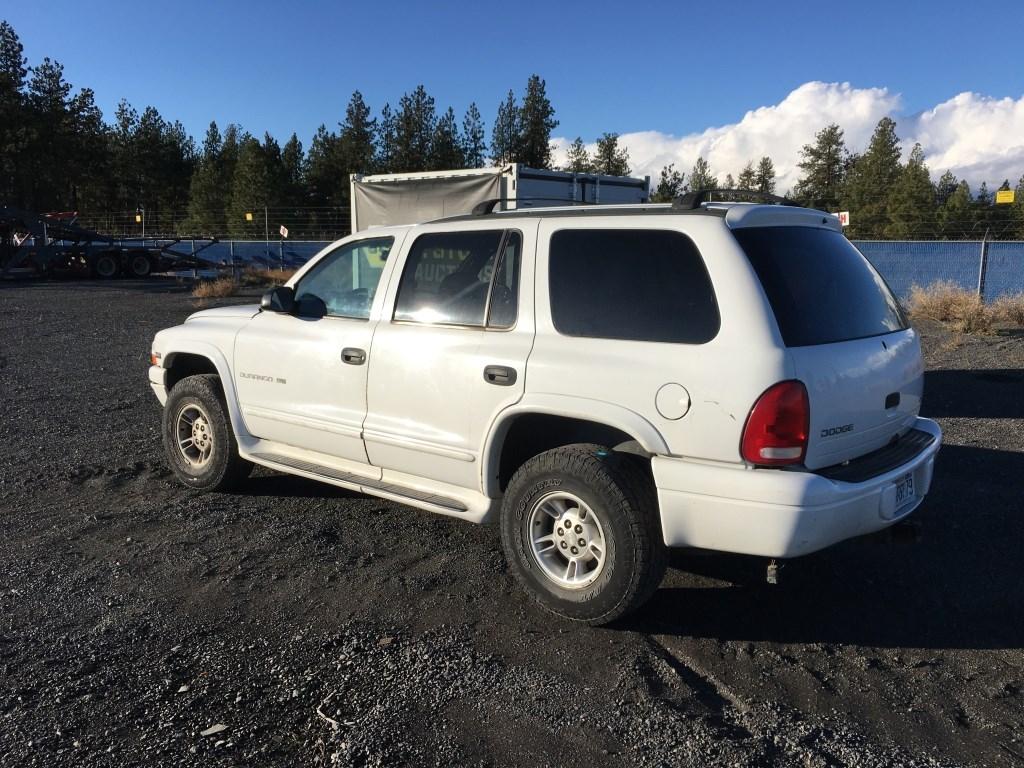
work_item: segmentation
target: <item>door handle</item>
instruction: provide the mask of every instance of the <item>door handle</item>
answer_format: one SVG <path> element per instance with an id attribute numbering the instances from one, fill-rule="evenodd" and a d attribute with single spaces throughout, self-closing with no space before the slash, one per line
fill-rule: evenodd
<path id="1" fill-rule="evenodd" d="M 510 386 L 516 383 L 517 377 L 515 369 L 506 366 L 494 365 L 489 365 L 484 368 L 483 374 L 484 380 L 488 383 L 500 386 Z"/>
<path id="2" fill-rule="evenodd" d="M 361 365 L 365 363 L 366 359 L 366 353 L 363 349 L 348 347 L 342 350 L 341 358 L 344 363 L 352 365 Z"/>

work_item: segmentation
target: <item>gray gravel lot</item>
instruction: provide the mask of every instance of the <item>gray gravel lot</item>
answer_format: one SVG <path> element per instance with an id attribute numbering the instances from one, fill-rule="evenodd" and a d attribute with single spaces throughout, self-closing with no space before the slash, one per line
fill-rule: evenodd
<path id="1" fill-rule="evenodd" d="M 314 765 L 789 766 L 1024 765 L 1024 336 L 958 339 L 937 329 L 924 329 L 928 362 L 925 414 L 939 419 L 947 435 L 931 494 L 917 514 L 919 541 L 868 536 L 786 565 L 776 588 L 763 584 L 763 560 L 733 556 L 677 552 L 662 587 L 645 610 L 615 626 L 597 629 L 567 625 L 537 611 L 506 573 L 497 532 L 304 480 L 260 472 L 241 495 L 196 495 L 174 482 L 161 457 L 158 404 L 146 384 L 149 343 L 156 330 L 180 322 L 195 306 L 184 285 L 154 281 L 0 283 L 0 765 Z"/>

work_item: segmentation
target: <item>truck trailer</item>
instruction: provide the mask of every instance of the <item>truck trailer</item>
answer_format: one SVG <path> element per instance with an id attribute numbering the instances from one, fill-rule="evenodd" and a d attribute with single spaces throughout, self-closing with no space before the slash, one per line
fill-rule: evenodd
<path id="1" fill-rule="evenodd" d="M 480 203 L 494 202 L 494 210 L 504 210 L 565 205 L 640 204 L 650 202 L 650 179 L 530 168 L 519 163 L 494 167 L 460 170 L 368 175 L 354 174 L 350 175 L 351 228 L 355 232 L 378 226 L 417 223 L 447 216 L 470 213 Z"/>

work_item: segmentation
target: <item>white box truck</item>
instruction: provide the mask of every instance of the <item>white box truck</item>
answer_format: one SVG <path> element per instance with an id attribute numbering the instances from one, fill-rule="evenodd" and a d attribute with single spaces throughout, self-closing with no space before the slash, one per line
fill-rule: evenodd
<path id="1" fill-rule="evenodd" d="M 366 175 L 352 174 L 350 178 L 351 222 L 353 232 L 379 226 L 417 223 L 447 216 L 469 213 L 479 203 L 497 199 L 496 210 L 580 204 L 614 204 L 647 203 L 650 197 L 650 179 L 536 169 L 518 163 L 488 168 L 410 173 Z"/>

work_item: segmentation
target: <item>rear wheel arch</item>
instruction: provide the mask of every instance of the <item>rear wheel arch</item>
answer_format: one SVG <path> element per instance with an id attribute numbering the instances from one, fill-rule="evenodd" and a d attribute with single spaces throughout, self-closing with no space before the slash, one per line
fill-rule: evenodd
<path id="1" fill-rule="evenodd" d="M 635 414 L 619 409 L 635 418 L 596 418 L 574 409 L 566 413 L 553 413 L 544 409 L 524 409 L 507 413 L 492 428 L 485 453 L 483 482 L 485 495 L 495 498 L 502 494 L 518 468 L 535 456 L 558 447 L 582 443 L 591 443 L 606 446 L 618 452 L 633 454 L 649 468 L 649 458 L 657 452 L 668 452 L 663 441 L 651 425 Z"/>

